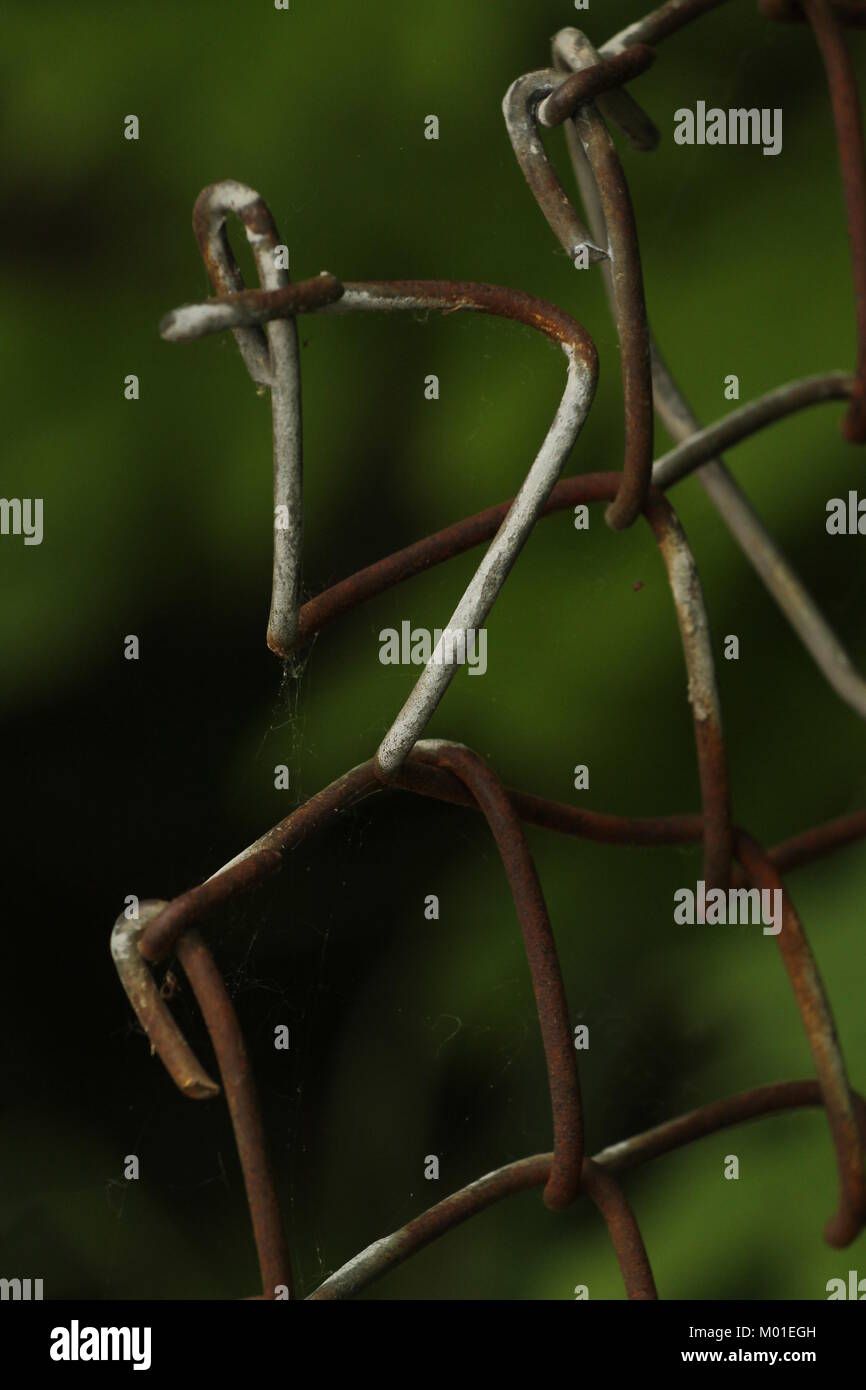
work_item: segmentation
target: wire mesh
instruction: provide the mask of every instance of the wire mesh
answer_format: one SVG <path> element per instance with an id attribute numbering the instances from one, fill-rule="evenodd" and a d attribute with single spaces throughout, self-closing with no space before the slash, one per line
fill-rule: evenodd
<path id="1" fill-rule="evenodd" d="M 194 231 L 217 298 L 170 312 L 160 326 L 166 341 L 183 341 L 231 329 L 254 384 L 271 391 L 274 451 L 274 556 L 268 645 L 288 659 L 320 631 L 373 597 L 486 541 L 490 545 L 445 629 L 458 637 L 483 624 L 535 524 L 558 510 L 604 502 L 610 528 L 624 530 L 643 516 L 661 552 L 679 625 L 693 719 L 701 796 L 700 813 L 632 818 L 585 810 L 506 787 L 478 754 L 458 743 L 421 737 L 457 669 L 454 646 L 438 645 L 373 757 L 321 790 L 205 882 L 171 901 L 143 902 L 137 919 L 117 918 L 110 945 L 122 984 L 153 1049 L 185 1097 L 211 1100 L 224 1091 L 237 1143 L 261 1273 L 262 1299 L 293 1296 L 292 1268 L 249 1059 L 233 1005 L 200 928 L 220 906 L 279 872 L 289 851 L 373 791 L 398 791 L 471 808 L 483 815 L 500 856 L 523 936 L 548 1078 L 554 1148 L 488 1173 L 364 1250 L 308 1295 L 315 1300 L 351 1296 L 461 1222 L 512 1193 L 541 1186 L 546 1206 L 559 1211 L 586 1194 L 604 1219 L 629 1299 L 657 1297 L 645 1244 L 616 1175 L 731 1125 L 808 1105 L 824 1108 L 836 1159 L 839 1200 L 823 1234 L 834 1248 L 850 1245 L 866 1222 L 866 1102 L 852 1089 L 818 966 L 782 875 L 866 834 L 866 810 L 847 815 L 766 850 L 732 820 L 724 734 L 706 611 L 695 559 L 666 492 L 693 472 L 832 689 L 857 712 L 866 716 L 866 682 L 726 470 L 719 452 L 794 413 L 832 399 L 849 401 L 842 432 L 850 442 L 866 443 L 866 169 L 859 98 L 842 28 L 866 23 L 861 0 L 761 0 L 760 9 L 772 22 L 803 22 L 811 28 L 824 64 L 834 116 L 851 245 L 858 348 L 854 373 L 839 370 L 785 384 L 703 429 L 671 376 L 648 325 L 636 228 L 626 177 L 608 126 L 615 125 L 637 151 L 652 151 L 659 132 L 626 87 L 652 65 L 656 45 L 724 0 L 670 0 L 597 48 L 577 29 L 562 30 L 553 40 L 552 66 L 516 79 L 502 102 L 507 129 L 520 168 L 544 217 L 577 266 L 600 265 L 619 337 L 624 399 L 624 453 L 622 471 L 559 477 L 592 405 L 599 365 L 588 330 L 559 308 L 503 287 L 451 281 L 342 282 L 330 273 L 296 285 L 276 263 L 281 238 L 260 194 L 232 180 L 205 188 L 194 206 Z M 618 846 L 702 844 L 707 888 L 750 887 L 782 894 L 782 922 L 776 938 L 812 1055 L 817 1079 L 764 1085 L 689 1112 L 590 1156 L 585 1153 L 581 1090 L 565 985 L 540 881 L 522 823 Z M 558 344 L 566 359 L 566 384 L 556 415 L 516 497 L 468 517 L 371 564 L 300 605 L 302 518 L 300 389 L 295 318 L 301 313 L 387 313 L 420 311 L 491 313 L 530 326 Z M 153 978 L 150 967 L 174 954 L 184 969 L 212 1040 L 222 1088 L 193 1055 Z M 564 126 L 583 215 L 568 196 L 543 149 L 542 130 Z M 226 234 L 227 215 L 238 216 L 252 247 L 262 287 L 246 289 Z M 678 443 L 653 462 L 654 411 Z"/>

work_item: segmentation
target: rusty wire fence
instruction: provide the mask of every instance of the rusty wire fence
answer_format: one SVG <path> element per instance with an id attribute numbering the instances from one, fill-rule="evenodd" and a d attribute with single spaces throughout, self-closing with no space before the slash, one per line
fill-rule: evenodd
<path id="1" fill-rule="evenodd" d="M 651 151 L 660 137 L 628 88 L 656 59 L 656 45 L 724 0 L 671 0 L 597 48 L 576 28 L 556 34 L 550 67 L 526 74 L 511 85 L 502 106 L 513 151 L 540 210 L 579 273 L 603 273 L 619 338 L 625 408 L 623 469 L 558 479 L 592 405 L 597 375 L 597 351 L 587 330 L 561 309 L 510 288 L 448 281 L 342 282 L 329 273 L 293 286 L 279 264 L 280 235 L 262 197 L 232 180 L 205 188 L 194 206 L 194 231 L 217 297 L 170 313 L 160 326 L 164 339 L 177 342 L 231 329 L 253 382 L 271 392 L 274 448 L 274 565 L 268 645 L 289 660 L 316 634 L 375 595 L 484 542 L 491 542 L 435 650 L 373 757 L 324 788 L 202 884 L 173 900 L 143 902 L 137 920 L 119 916 L 110 943 L 117 971 L 151 1046 L 185 1097 L 207 1100 L 221 1089 L 192 1053 L 153 978 L 152 967 L 176 955 L 189 981 L 211 1038 L 237 1143 L 261 1273 L 262 1299 L 292 1297 L 292 1266 L 244 1039 L 221 973 L 199 929 L 218 908 L 279 872 L 289 851 L 370 793 L 390 789 L 471 808 L 484 816 L 499 852 L 523 936 L 546 1063 L 553 1129 L 553 1152 L 530 1156 L 487 1174 L 363 1250 L 308 1296 L 319 1300 L 353 1295 L 455 1225 L 512 1193 L 541 1186 L 545 1205 L 559 1211 L 586 1194 L 606 1223 L 629 1298 L 657 1297 L 647 1250 L 616 1175 L 733 1124 L 809 1105 L 825 1109 L 838 1172 L 838 1198 L 823 1235 L 834 1248 L 850 1245 L 866 1221 L 866 1102 L 852 1089 L 818 966 L 782 875 L 866 834 L 866 810 L 820 825 L 768 850 L 732 821 L 725 747 L 708 624 L 696 563 L 667 491 L 695 472 L 724 522 L 831 687 L 853 709 L 866 717 L 866 683 L 726 469 L 720 453 L 784 417 L 828 400 L 848 401 L 842 433 L 851 443 L 866 443 L 866 166 L 859 98 L 843 29 L 866 24 L 864 0 L 760 0 L 767 20 L 803 23 L 821 51 L 833 111 L 851 244 L 858 351 L 856 368 L 788 382 L 703 429 L 679 389 L 648 327 L 635 223 L 626 178 L 608 127 L 615 126 L 636 151 Z M 707 888 L 741 886 L 782 892 L 782 925 L 776 939 L 814 1061 L 816 1079 L 770 1084 L 708 1104 L 589 1156 L 584 1147 L 580 1082 L 566 992 L 543 892 L 521 823 L 618 846 L 702 844 Z M 458 666 L 457 639 L 481 627 L 535 523 L 557 510 L 602 502 L 611 529 L 624 531 L 642 517 L 649 524 L 668 576 L 685 658 L 701 793 L 701 812 L 636 819 L 583 810 L 506 787 L 478 755 L 459 743 L 422 737 Z M 566 362 L 566 384 L 554 419 L 516 497 L 456 523 L 370 565 L 299 606 L 302 536 L 300 392 L 297 315 L 421 311 L 491 313 L 531 327 L 559 344 Z M 242 222 L 254 254 L 262 288 L 246 289 L 224 229 L 230 212 Z M 563 125 L 581 207 L 565 191 L 545 152 L 542 132 Z M 654 461 L 654 410 L 677 444 Z"/>

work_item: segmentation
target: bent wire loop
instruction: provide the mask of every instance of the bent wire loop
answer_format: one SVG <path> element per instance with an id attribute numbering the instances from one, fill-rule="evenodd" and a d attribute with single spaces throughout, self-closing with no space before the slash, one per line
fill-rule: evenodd
<path id="1" fill-rule="evenodd" d="M 446 281 L 343 283 L 327 274 L 292 285 L 273 257 L 280 240 L 272 216 L 257 192 L 231 180 L 207 188 L 196 203 L 193 226 L 218 298 L 169 313 L 160 329 L 169 342 L 232 330 L 254 383 L 273 392 L 275 507 L 287 517 L 286 530 L 275 529 L 274 581 L 268 643 L 283 656 L 365 600 L 478 545 L 491 543 L 450 621 L 454 634 L 482 624 L 536 521 L 579 503 L 606 503 L 614 531 L 646 517 L 665 565 L 680 631 L 696 745 L 702 813 L 628 818 L 566 805 L 505 786 L 478 755 L 460 743 L 420 738 L 454 673 L 454 660 L 430 661 L 374 756 L 321 790 L 199 886 L 171 901 L 144 901 L 134 922 L 121 913 L 112 932 L 111 951 L 123 986 L 151 1044 L 184 1096 L 211 1099 L 221 1090 L 192 1052 L 154 983 L 149 967 L 176 951 L 210 1035 L 237 1143 L 265 1298 L 292 1294 L 291 1265 L 252 1075 L 238 1020 L 209 948 L 197 930 L 222 905 L 278 872 L 293 848 L 373 794 L 426 796 L 483 814 L 498 848 L 524 941 L 545 1057 L 553 1126 L 554 1152 L 517 1160 L 463 1188 L 351 1259 L 308 1296 L 319 1300 L 352 1295 L 458 1224 L 509 1194 L 541 1185 L 548 1207 L 563 1208 L 579 1195 L 589 1196 L 605 1222 L 629 1299 L 658 1296 L 640 1230 L 615 1175 L 734 1124 L 807 1105 L 824 1108 L 836 1157 L 840 1202 L 824 1233 L 832 1246 L 849 1245 L 866 1222 L 866 1104 L 851 1087 L 819 968 L 780 874 L 866 837 L 866 811 L 853 812 L 766 850 L 732 820 L 724 739 L 706 609 L 694 557 L 665 491 L 694 471 L 833 688 L 866 715 L 866 685 L 753 514 L 717 454 L 776 421 L 819 403 L 847 399 L 846 438 L 863 439 L 866 320 L 866 209 L 859 102 L 839 25 L 863 22 L 862 8 L 846 0 L 760 0 L 768 18 L 808 22 L 822 52 L 834 107 L 857 293 L 858 357 L 855 373 L 833 372 L 785 384 L 701 430 L 650 337 L 644 306 L 637 238 L 627 185 L 605 123 L 616 125 L 638 149 L 653 149 L 659 132 L 622 84 L 641 76 L 653 60 L 652 46 L 724 0 L 669 0 L 597 49 L 576 29 L 563 30 L 553 41 L 553 66 L 512 83 L 504 102 L 508 132 L 524 174 L 547 220 L 572 259 L 581 251 L 602 266 L 621 342 L 626 406 L 626 446 L 623 473 L 586 473 L 556 481 L 592 403 L 597 373 L 596 351 L 586 331 L 563 311 L 511 289 Z M 521 823 L 620 846 L 703 844 L 706 882 L 744 884 L 781 893 L 782 919 L 777 941 L 815 1064 L 817 1080 L 774 1083 L 705 1106 L 589 1156 L 585 1153 L 580 1088 L 564 982 L 540 883 Z M 482 311 L 529 325 L 556 341 L 567 357 L 567 383 L 557 414 L 518 494 L 377 561 L 298 607 L 301 548 L 301 440 L 296 314 L 393 311 Z M 539 125 L 564 126 L 589 231 L 565 194 L 542 148 Z M 224 228 L 230 211 L 243 221 L 256 261 L 262 288 L 245 289 Z M 677 443 L 652 466 L 652 404 Z"/>
<path id="2" fill-rule="evenodd" d="M 574 246 L 570 226 L 578 224 L 572 207 L 553 172 L 540 140 L 537 122 L 539 102 L 543 96 L 547 105 L 555 96 L 560 85 L 557 71 L 552 69 L 523 76 L 509 87 L 502 105 L 510 140 L 521 168 L 545 216 L 577 267 L 586 267 L 598 254 L 582 260 L 579 254 L 582 247 L 601 247 L 615 299 L 617 325 L 620 337 L 625 417 L 625 450 L 621 485 L 605 516 L 609 526 L 618 530 L 630 526 L 640 513 L 651 482 L 653 451 L 653 406 L 651 364 L 642 276 L 634 215 L 620 160 L 602 119 L 591 101 L 584 101 L 573 119 L 594 177 L 604 216 L 592 229 L 592 240 L 582 231 L 582 245 Z M 566 206 L 565 231 L 559 226 Z"/>

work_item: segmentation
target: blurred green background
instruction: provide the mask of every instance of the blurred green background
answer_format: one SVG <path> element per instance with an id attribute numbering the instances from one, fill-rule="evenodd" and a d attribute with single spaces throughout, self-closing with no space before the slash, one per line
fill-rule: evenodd
<path id="1" fill-rule="evenodd" d="M 232 176 L 262 191 L 291 250 L 293 277 L 463 277 L 519 287 L 570 309 L 593 334 L 602 360 L 598 398 L 567 472 L 619 468 L 623 439 L 617 346 L 597 272 L 575 275 L 534 204 L 510 150 L 499 104 L 515 75 L 548 64 L 550 35 L 577 22 L 599 43 L 645 10 L 637 0 L 594 0 L 584 16 L 564 0 L 353 4 L 331 0 L 214 4 L 7 5 L 0 65 L 6 216 L 2 222 L 3 495 L 45 498 L 44 544 L 0 543 L 5 876 L 0 1229 L 3 1275 L 43 1277 L 48 1297 L 237 1297 L 256 1291 L 256 1265 L 226 1109 L 183 1100 L 137 1030 L 108 955 L 109 930 L 126 894 L 168 898 L 200 881 L 308 795 L 371 754 L 409 690 L 413 672 L 379 665 L 379 629 L 443 625 L 480 555 L 473 552 L 358 610 L 319 637 L 298 680 L 265 649 L 271 558 L 270 417 L 228 336 L 171 347 L 156 332 L 165 311 L 209 293 L 190 227 L 191 204 L 205 183 Z M 497 855 L 482 821 L 470 813 L 397 794 L 374 798 L 293 854 L 279 881 L 214 922 L 210 934 L 250 1042 L 302 1294 L 362 1247 L 487 1170 L 551 1144 L 544 1066 L 520 935 Z M 853 363 L 853 308 L 841 192 L 824 73 L 805 26 L 772 26 L 739 0 L 671 39 L 633 90 L 663 131 L 655 155 L 622 151 L 638 217 L 649 311 L 667 358 L 705 421 L 724 414 L 723 377 L 738 373 L 743 402 L 790 378 Z M 457 676 L 429 730 L 474 746 L 510 785 L 615 813 L 695 810 L 700 802 L 681 651 L 665 574 L 647 527 L 612 535 L 596 507 L 586 534 L 564 513 L 539 525 L 490 618 L 487 676 Z M 443 319 L 302 319 L 305 445 L 305 592 L 310 594 L 401 545 L 513 493 L 545 432 L 563 385 L 562 355 L 527 329 L 459 314 Z M 812 1062 L 775 944 L 752 929 L 674 927 L 672 891 L 700 877 L 700 852 L 606 848 L 530 831 L 575 1018 L 591 1027 L 581 1072 L 590 1152 L 703 1102 L 767 1081 L 812 1076 Z M 837 1191 L 827 1124 L 816 1110 L 782 1116 L 709 1139 L 625 1177 L 663 1298 L 824 1298 L 826 1279 L 866 1266 L 866 1241 L 834 1253 L 820 1239 Z M 766 844 L 864 804 L 866 732 L 819 675 L 691 478 L 672 494 L 698 559 L 717 655 L 736 818 Z M 511 1199 L 456 1230 L 371 1289 L 369 1297 L 539 1298 L 622 1297 L 622 1284 L 601 1221 L 586 1203 L 554 1217 L 535 1192 Z M 838 404 L 787 421 L 730 454 L 732 469 L 861 667 L 865 659 L 863 539 L 825 536 L 825 501 L 863 484 L 863 455 L 840 440 Z M 854 1085 L 866 1088 L 863 925 L 866 849 L 856 846 L 789 878 L 824 976 Z M 673 145 L 673 110 L 697 102 L 784 107 L 784 153 Z M 196 1050 L 212 1057 L 187 988 L 174 1007 Z M 725 634 L 740 635 L 740 662 L 720 660 Z M 272 1051 L 275 1024 L 291 1027 L 289 1055 Z M 572 790 L 574 764 L 590 764 L 590 791 Z M 140 375 L 141 400 L 124 401 L 123 376 Z M 140 1155 L 141 1181 L 123 1181 L 126 1154 Z M 230 234 L 251 284 L 251 262 L 236 224 Z M 141 661 L 122 659 L 127 633 L 140 635 Z M 440 1155 L 440 1182 L 422 1179 L 427 1153 Z M 275 764 L 290 765 L 291 791 L 274 790 Z M 727 1153 L 740 1155 L 740 1181 L 722 1179 Z M 423 378 L 440 375 L 441 400 L 424 400 Z M 139 142 L 122 138 L 126 114 L 140 116 Z M 422 138 L 426 114 L 440 116 L 439 142 Z M 426 894 L 439 894 L 441 920 L 424 920 Z M 567 178 L 561 133 L 547 147 Z M 866 42 L 850 36 L 862 73 Z"/>

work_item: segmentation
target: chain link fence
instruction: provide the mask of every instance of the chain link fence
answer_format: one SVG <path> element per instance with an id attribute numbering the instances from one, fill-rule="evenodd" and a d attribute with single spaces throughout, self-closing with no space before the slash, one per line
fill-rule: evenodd
<path id="1" fill-rule="evenodd" d="M 657 1297 L 647 1249 L 618 1179 L 620 1173 L 733 1124 L 808 1105 L 824 1108 L 836 1159 L 839 1191 L 823 1235 L 834 1248 L 850 1245 L 866 1221 L 866 1105 L 850 1085 L 829 999 L 785 880 L 790 871 L 866 835 L 866 810 L 847 815 L 767 849 L 732 820 L 725 741 L 706 609 L 695 560 L 668 494 L 681 479 L 696 473 L 719 515 L 830 686 L 855 711 L 866 716 L 866 683 L 726 468 L 720 453 L 787 416 L 833 399 L 849 402 L 842 433 L 851 443 L 866 443 L 866 186 L 862 118 L 844 27 L 866 27 L 866 6 L 858 0 L 761 0 L 769 21 L 800 23 L 810 30 L 823 60 L 835 122 L 851 244 L 858 351 L 854 372 L 836 370 L 785 384 L 702 428 L 667 367 L 647 320 L 639 245 L 628 185 L 609 127 L 616 127 L 635 151 L 651 152 L 660 136 L 629 88 L 656 59 L 656 46 L 724 0 L 671 0 L 598 47 L 578 29 L 564 29 L 553 40 L 551 66 L 517 78 L 502 106 L 514 154 L 538 207 L 579 274 L 603 274 L 620 345 L 624 408 L 622 470 L 560 477 L 592 405 L 598 370 L 597 350 L 586 328 L 556 306 L 508 288 L 456 281 L 345 282 L 328 273 L 294 285 L 282 265 L 280 233 L 262 196 L 232 180 L 207 187 L 195 203 L 194 231 L 217 297 L 167 314 L 160 331 L 172 343 L 231 330 L 253 382 L 272 396 L 274 457 L 274 558 L 268 645 L 290 663 L 314 636 L 371 598 L 455 556 L 488 542 L 487 549 L 423 671 L 372 758 L 320 791 L 202 884 L 170 902 L 144 901 L 136 918 L 121 914 L 112 932 L 111 951 L 123 986 L 152 1047 L 185 1097 L 202 1101 L 225 1095 L 237 1143 L 261 1271 L 262 1299 L 293 1296 L 292 1267 L 247 1050 L 223 977 L 201 932 L 217 909 L 279 872 L 290 850 L 376 791 L 425 797 L 473 809 L 484 817 L 499 854 L 523 937 L 548 1077 L 553 1147 L 487 1174 L 362 1251 L 308 1295 L 317 1300 L 353 1295 L 443 1233 L 511 1193 L 540 1186 L 546 1206 L 558 1211 L 587 1195 L 605 1221 L 629 1298 Z M 620 847 L 703 844 L 705 888 L 781 895 L 781 924 L 774 934 L 814 1061 L 815 1079 L 769 1084 L 705 1105 L 594 1154 L 586 1154 L 579 1070 L 566 989 L 540 880 L 524 833 L 523 823 Z M 646 520 L 661 554 L 681 635 L 701 792 L 699 813 L 633 818 L 588 811 L 505 786 L 479 755 L 461 744 L 422 736 L 453 678 L 469 634 L 481 628 L 533 528 L 553 512 L 600 503 L 613 532 Z M 532 328 L 559 346 L 567 375 L 557 412 L 515 498 L 461 520 L 370 565 L 301 605 L 302 473 L 297 318 L 300 314 L 407 313 L 492 314 Z M 189 1049 L 152 969 L 175 955 L 189 980 L 214 1046 L 220 1085 Z M 228 215 L 239 218 L 254 253 L 261 288 L 246 289 L 226 233 Z M 563 126 L 580 202 L 569 197 L 545 151 L 544 132 Z M 655 412 L 675 440 L 675 448 L 654 460 Z"/>

